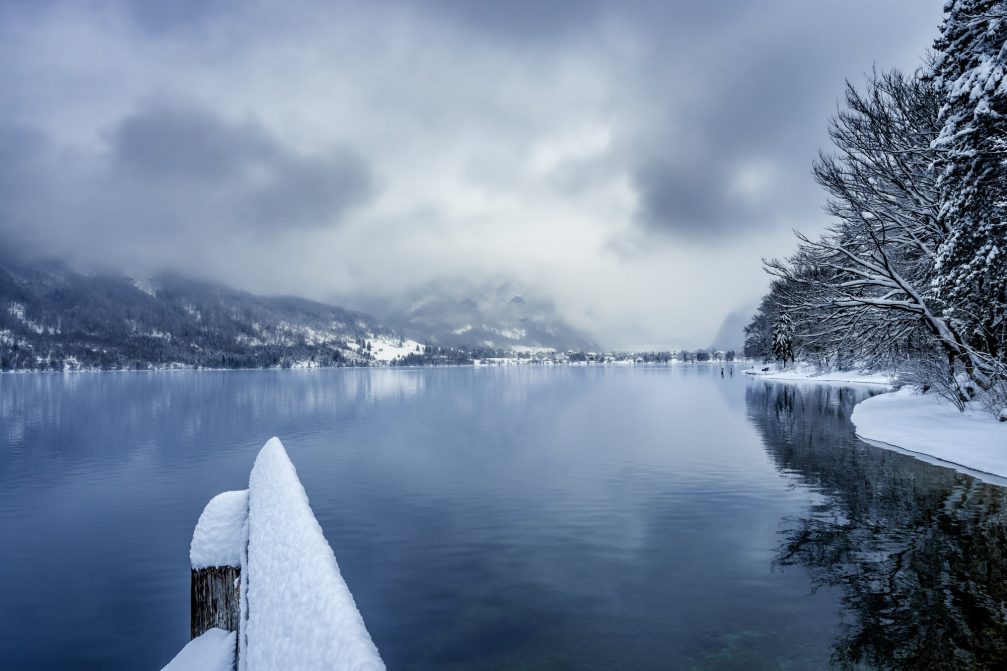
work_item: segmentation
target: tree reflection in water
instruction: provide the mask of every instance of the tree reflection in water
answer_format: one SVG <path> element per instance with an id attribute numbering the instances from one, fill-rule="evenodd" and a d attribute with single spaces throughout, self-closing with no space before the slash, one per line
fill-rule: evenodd
<path id="1" fill-rule="evenodd" d="M 840 588 L 847 615 L 832 655 L 834 665 L 844 668 L 943 669 L 1007 668 L 1007 583 L 1003 580 L 1007 534 L 1007 490 L 954 471 L 867 444 L 856 438 L 849 416 L 855 403 L 871 394 L 866 390 L 823 386 L 801 386 L 753 381 L 746 390 L 748 417 L 763 436 L 767 450 L 779 469 L 822 496 L 803 518 L 786 521 L 776 561 L 780 566 L 804 565 L 816 586 L 829 585 Z"/>

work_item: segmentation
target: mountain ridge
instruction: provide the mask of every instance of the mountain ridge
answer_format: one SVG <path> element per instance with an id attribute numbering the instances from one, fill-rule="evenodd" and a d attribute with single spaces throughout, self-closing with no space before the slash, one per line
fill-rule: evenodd
<path id="1" fill-rule="evenodd" d="M 26 264 L 0 260 L 0 370 L 142 369 L 184 367 L 219 368 L 314 367 L 401 364 L 463 363 L 482 357 L 532 349 L 593 349 L 596 345 L 557 319 L 546 301 L 529 301 L 501 284 L 497 296 L 478 295 L 460 300 L 463 311 L 457 314 L 455 298 L 429 294 L 398 318 L 380 320 L 366 313 L 292 295 L 263 296 L 210 281 L 187 278 L 171 272 L 148 277 L 109 273 L 82 273 L 57 262 Z M 457 325 L 464 319 L 479 321 L 466 329 Z M 431 307 L 450 308 L 451 319 Z"/>
<path id="2" fill-rule="evenodd" d="M 386 350 L 408 348 L 413 352 L 418 345 L 365 314 L 295 296 L 260 296 L 227 286 L 168 273 L 144 280 L 124 275 L 79 273 L 59 264 L 31 265 L 0 265 L 0 364 L 5 369 L 135 368 L 187 366 L 233 368 L 249 367 L 362 365 L 387 359 Z"/>

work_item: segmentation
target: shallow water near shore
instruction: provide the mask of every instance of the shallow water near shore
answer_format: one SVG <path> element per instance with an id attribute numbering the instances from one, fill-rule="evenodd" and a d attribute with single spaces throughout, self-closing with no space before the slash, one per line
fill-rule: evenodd
<path id="1" fill-rule="evenodd" d="M 5 668 L 158 669 L 188 641 L 188 545 L 204 503 L 220 491 L 245 488 L 254 456 L 270 435 L 282 437 L 371 634 L 390 669 L 815 669 L 856 664 L 864 668 L 966 666 L 995 669 L 1007 660 L 1007 625 L 1004 621 L 1007 490 L 858 440 L 848 418 L 854 404 L 878 389 L 773 383 L 710 366 L 641 366 L 54 374 L 0 375 L 0 658 Z"/>

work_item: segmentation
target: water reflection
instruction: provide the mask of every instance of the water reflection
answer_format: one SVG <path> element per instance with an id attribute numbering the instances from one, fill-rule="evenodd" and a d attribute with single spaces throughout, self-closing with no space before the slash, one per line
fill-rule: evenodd
<path id="1" fill-rule="evenodd" d="M 822 669 L 830 665 L 934 668 L 995 667 L 1002 658 L 1002 490 L 857 440 L 847 415 L 868 391 L 774 386 L 706 366 L 661 367 L 275 371 L 5 375 L 0 385 L 0 668 L 161 668 L 188 638 L 188 545 L 196 518 L 211 495 L 245 486 L 256 451 L 268 435 L 282 435 L 358 605 L 390 669 L 427 671 L 529 668 L 642 669 Z"/>
<path id="2" fill-rule="evenodd" d="M 748 418 L 764 436 L 766 448 L 780 469 L 821 495 L 821 502 L 787 524 L 776 561 L 779 566 L 804 565 L 816 586 L 840 587 L 847 612 L 842 633 L 833 646 L 832 662 L 840 668 L 952 669 L 1003 668 L 1007 665 L 1007 584 L 1004 580 L 1004 549 L 1007 545 L 1007 491 L 954 471 L 857 441 L 848 418 L 853 406 L 870 391 L 754 382 L 747 390 Z"/>

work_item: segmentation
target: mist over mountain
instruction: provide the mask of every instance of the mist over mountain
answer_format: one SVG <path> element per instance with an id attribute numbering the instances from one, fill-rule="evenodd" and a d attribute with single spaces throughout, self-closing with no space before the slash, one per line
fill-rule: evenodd
<path id="1" fill-rule="evenodd" d="M 740 352 L 744 350 L 744 329 L 757 307 L 753 305 L 737 309 L 729 313 L 724 319 L 710 346 L 710 350 L 733 351 Z"/>
<path id="2" fill-rule="evenodd" d="M 428 286 L 423 294 L 399 308 L 386 306 L 380 320 L 365 313 L 294 296 L 261 296 L 213 282 L 195 280 L 171 273 L 139 278 L 123 274 L 80 272 L 58 262 L 34 263 L 0 260 L 0 369 L 56 370 L 141 368 L 187 366 L 217 368 L 365 365 L 380 363 L 460 363 L 473 356 L 529 348 L 584 351 L 598 349 L 593 339 L 564 323 L 550 301 L 521 294 L 513 283 L 499 283 L 471 293 L 440 286 Z"/>
<path id="3" fill-rule="evenodd" d="M 501 281 L 487 283 L 474 287 L 444 283 L 432 283 L 400 300 L 372 308 L 386 323 L 420 340 L 442 346 L 471 346 L 506 349 L 515 348 L 546 348 L 560 351 L 569 350 L 586 351 L 599 350 L 599 345 L 592 336 L 569 325 L 561 316 L 551 301 L 514 282 Z"/>

